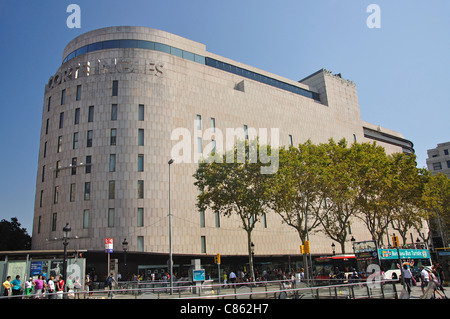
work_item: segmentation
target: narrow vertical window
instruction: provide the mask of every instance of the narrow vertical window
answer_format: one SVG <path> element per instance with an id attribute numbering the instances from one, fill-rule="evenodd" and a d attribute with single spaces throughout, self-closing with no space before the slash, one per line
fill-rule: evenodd
<path id="1" fill-rule="evenodd" d="M 211 118 L 211 124 L 212 132 L 213 132 L 217 131 L 215 129 L 215 118 Z"/>
<path id="2" fill-rule="evenodd" d="M 90 200 L 91 184 L 90 182 L 85 182 L 84 193 L 84 200 Z"/>
<path id="3" fill-rule="evenodd" d="M 115 172 L 116 170 L 116 154 L 110 154 L 109 169 L 110 172 Z"/>
<path id="4" fill-rule="evenodd" d="M 43 196 L 44 192 L 45 191 L 41 190 L 40 195 L 40 207 L 44 206 L 43 205 Z"/>
<path id="5" fill-rule="evenodd" d="M 137 215 L 137 227 L 143 227 L 144 225 L 144 208 L 138 208 Z"/>
<path id="6" fill-rule="evenodd" d="M 89 228 L 89 219 L 90 211 L 89 209 L 85 209 L 83 212 L 83 229 L 85 229 Z"/>
<path id="7" fill-rule="evenodd" d="M 75 110 L 74 119 L 74 125 L 75 125 L 79 124 L 80 112 L 80 108 L 76 108 Z"/>
<path id="8" fill-rule="evenodd" d="M 115 121 L 116 119 L 117 121 L 117 104 L 112 104 L 111 107 L 111 120 Z"/>
<path id="9" fill-rule="evenodd" d="M 93 137 L 93 132 L 92 130 L 88 130 L 87 133 L 87 147 L 92 147 Z"/>
<path id="10" fill-rule="evenodd" d="M 116 128 L 112 128 L 110 132 L 110 145 L 114 146 L 115 145 L 116 145 L 117 130 Z"/>
<path id="11" fill-rule="evenodd" d="M 138 146 L 144 146 L 144 129 L 138 129 Z"/>
<path id="12" fill-rule="evenodd" d="M 196 120 L 196 124 L 197 130 L 201 130 L 202 129 L 201 120 L 201 115 L 198 115 L 197 113 Z"/>
<path id="13" fill-rule="evenodd" d="M 114 227 L 115 211 L 115 209 L 113 208 L 109 208 L 108 211 L 108 227 Z"/>
<path id="14" fill-rule="evenodd" d="M 144 197 L 144 181 L 142 180 L 138 180 L 137 184 L 138 188 L 138 194 L 137 192 L 138 199 L 143 199 Z"/>
<path id="15" fill-rule="evenodd" d="M 71 174 L 74 175 L 76 175 L 77 163 L 77 157 L 73 157 L 72 160 L 71 166 L 72 166 L 71 170 Z"/>
<path id="16" fill-rule="evenodd" d="M 198 153 L 202 153 L 202 138 L 200 137 L 197 138 L 197 142 L 198 148 L 197 146 Z"/>
<path id="17" fill-rule="evenodd" d="M 145 107 L 143 104 L 139 104 L 138 109 L 138 120 L 140 121 L 144 121 Z"/>
<path id="18" fill-rule="evenodd" d="M 52 218 L 52 231 L 56 231 L 57 225 L 57 213 L 53 213 Z"/>
<path id="19" fill-rule="evenodd" d="M 138 172 L 143 172 L 144 170 L 144 156 L 143 154 L 139 154 L 138 157 Z"/>
<path id="20" fill-rule="evenodd" d="M 41 179 L 42 177 L 41 181 L 44 182 L 45 178 L 45 170 L 46 166 L 44 165 L 43 164 L 42 170 L 42 174 Z"/>
<path id="21" fill-rule="evenodd" d="M 142 236 L 138 236 L 137 239 L 137 251 L 139 252 L 143 252 L 144 250 L 144 237 Z"/>
<path id="22" fill-rule="evenodd" d="M 49 119 L 47 119 L 46 122 L 45 134 L 47 135 L 49 130 Z"/>
<path id="23" fill-rule="evenodd" d="M 249 137 L 248 134 L 248 126 L 246 125 L 244 125 L 244 130 L 245 138 L 247 141 Z"/>
<path id="24" fill-rule="evenodd" d="M 267 228 L 267 217 L 266 213 L 263 213 L 262 217 L 263 227 L 266 228 Z"/>
<path id="25" fill-rule="evenodd" d="M 81 99 L 81 90 L 82 86 L 81 85 L 77 85 L 76 94 L 76 101 L 82 100 Z"/>
<path id="26" fill-rule="evenodd" d="M 55 178 L 57 178 L 61 175 L 60 174 L 61 163 L 59 159 L 56 163 Z"/>
<path id="27" fill-rule="evenodd" d="M 59 199 L 59 186 L 55 186 L 54 191 L 54 204 L 57 204 Z"/>
<path id="28" fill-rule="evenodd" d="M 76 184 L 75 183 L 71 183 L 70 186 L 70 202 L 75 202 L 76 186 Z"/>
<path id="29" fill-rule="evenodd" d="M 201 236 L 201 253 L 206 253 L 206 236 Z"/>
<path id="30" fill-rule="evenodd" d="M 204 210 L 201 210 L 200 213 L 200 226 L 201 228 L 205 228 L 205 214 Z"/>
<path id="31" fill-rule="evenodd" d="M 78 132 L 75 132 L 73 135 L 73 147 L 74 151 L 76 149 L 78 149 Z"/>
<path id="32" fill-rule="evenodd" d="M 113 80 L 112 87 L 112 96 L 118 96 L 118 80 Z"/>
<path id="33" fill-rule="evenodd" d="M 292 135 L 289 135 L 289 142 L 290 146 L 293 146 L 293 139 Z"/>
<path id="34" fill-rule="evenodd" d="M 48 99 L 47 107 L 47 111 L 50 112 L 51 108 L 51 95 Z"/>
<path id="35" fill-rule="evenodd" d="M 44 152 L 43 157 L 46 158 L 47 154 L 47 142 L 45 142 L 44 145 Z"/>
<path id="36" fill-rule="evenodd" d="M 113 180 L 109 181 L 109 199 L 115 199 L 115 182 L 116 181 Z"/>
<path id="37" fill-rule="evenodd" d="M 217 210 L 215 213 L 215 224 L 216 228 L 220 228 L 220 214 Z"/>
<path id="38" fill-rule="evenodd" d="M 59 127 L 60 129 L 63 128 L 64 118 L 64 112 L 61 112 L 60 115 L 59 123 Z"/>
<path id="39" fill-rule="evenodd" d="M 93 122 L 94 120 L 94 106 L 89 106 L 88 113 L 88 122 Z"/>
<path id="40" fill-rule="evenodd" d="M 64 105 L 65 103 L 65 99 L 66 91 L 64 88 L 61 93 L 61 105 Z"/>
<path id="41" fill-rule="evenodd" d="M 62 136 L 58 136 L 57 151 L 57 153 L 61 153 L 62 149 Z"/>
<path id="42" fill-rule="evenodd" d="M 91 172 L 92 157 L 93 156 L 90 155 L 86 156 L 85 167 L 85 174 L 90 174 Z"/>

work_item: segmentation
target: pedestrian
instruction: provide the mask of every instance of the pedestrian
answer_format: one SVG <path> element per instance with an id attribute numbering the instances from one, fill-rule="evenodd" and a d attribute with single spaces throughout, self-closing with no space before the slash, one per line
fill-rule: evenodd
<path id="1" fill-rule="evenodd" d="M 92 288 L 91 286 L 92 282 L 89 275 L 86 275 L 85 282 L 86 291 L 88 296 L 88 300 L 92 295 Z"/>
<path id="2" fill-rule="evenodd" d="M 67 286 L 66 284 L 67 288 L 68 296 L 70 297 L 74 297 L 73 292 L 74 294 L 74 286 L 72 278 L 72 276 L 69 276 L 67 280 Z"/>
<path id="3" fill-rule="evenodd" d="M 421 266 L 421 274 L 420 272 L 421 278 L 421 287 L 423 295 L 425 294 L 425 287 L 429 286 L 428 285 L 429 279 L 428 271 L 427 271 L 424 266 Z"/>
<path id="4" fill-rule="evenodd" d="M 442 291 L 446 290 L 443 287 L 445 280 L 445 276 L 443 268 L 439 263 L 438 264 L 437 262 L 435 267 L 437 272 L 439 276 L 440 286 Z"/>
<path id="5" fill-rule="evenodd" d="M 5 282 L 3 282 L 4 291 L 3 296 L 11 296 L 11 276 L 7 276 L 7 278 Z"/>
<path id="6" fill-rule="evenodd" d="M 226 272 L 223 273 L 223 277 L 224 287 L 228 286 L 227 285 L 227 276 Z"/>
<path id="7" fill-rule="evenodd" d="M 32 282 L 32 278 L 30 276 L 27 281 L 24 284 L 24 288 L 26 299 L 29 299 L 30 295 L 31 295 L 33 286 Z"/>
<path id="8" fill-rule="evenodd" d="M 35 292 L 35 297 L 36 299 L 40 299 L 42 297 L 43 293 L 44 286 L 44 282 L 42 279 L 42 275 L 39 275 L 37 279 L 35 279 L 33 283 Z"/>
<path id="9" fill-rule="evenodd" d="M 11 285 L 12 295 L 15 296 L 21 295 L 22 284 L 20 279 L 20 275 L 17 275 L 15 279 L 11 282 Z"/>
<path id="10" fill-rule="evenodd" d="M 49 281 L 48 279 L 47 283 L 48 299 L 56 299 L 55 290 L 54 276 L 50 276 Z"/>
<path id="11" fill-rule="evenodd" d="M 232 284 L 236 282 L 236 274 L 232 271 L 231 270 L 229 277 L 230 281 Z"/>
<path id="12" fill-rule="evenodd" d="M 82 286 L 80 282 L 80 281 L 79 277 L 76 277 L 74 281 L 74 290 L 75 296 L 73 297 L 79 299 L 79 291 L 81 290 Z"/>
<path id="13" fill-rule="evenodd" d="M 402 273 L 407 289 L 409 295 L 411 292 L 412 274 L 410 269 L 408 268 L 407 264 L 404 264 L 403 266 Z"/>
<path id="14" fill-rule="evenodd" d="M 442 299 L 444 299 L 444 295 L 439 291 L 440 289 L 440 284 L 437 273 L 436 269 L 433 267 L 429 272 L 430 279 L 435 285 L 434 291 L 433 294 L 438 293 Z"/>
<path id="15" fill-rule="evenodd" d="M 114 286 L 115 286 L 116 282 L 115 278 L 113 273 L 111 273 L 108 277 L 106 281 L 106 286 L 109 287 L 108 298 L 113 298 L 113 296 L 114 296 L 112 291 Z"/>
<path id="16" fill-rule="evenodd" d="M 63 299 L 64 287 L 64 281 L 61 275 L 59 275 L 58 277 L 57 275 L 57 280 L 55 285 L 56 293 L 56 298 L 59 299 Z"/>

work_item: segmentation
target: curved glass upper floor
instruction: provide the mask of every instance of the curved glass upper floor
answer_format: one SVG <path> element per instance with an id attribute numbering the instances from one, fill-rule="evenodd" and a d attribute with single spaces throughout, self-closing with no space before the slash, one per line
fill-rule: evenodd
<path id="1" fill-rule="evenodd" d="M 320 97 L 318 93 L 310 91 L 264 75 L 223 62 L 211 58 L 207 58 L 203 56 L 168 45 L 152 41 L 128 39 L 119 39 L 117 40 L 110 40 L 97 42 L 86 45 L 75 50 L 65 57 L 63 64 L 78 56 L 91 52 L 108 49 L 129 48 L 135 48 L 153 50 L 162 52 L 212 67 L 241 76 L 262 83 L 312 99 L 316 101 L 320 101 Z"/>

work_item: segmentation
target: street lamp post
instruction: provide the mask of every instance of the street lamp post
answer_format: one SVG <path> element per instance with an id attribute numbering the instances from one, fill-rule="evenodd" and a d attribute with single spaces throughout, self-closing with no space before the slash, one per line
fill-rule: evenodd
<path id="1" fill-rule="evenodd" d="M 335 246 L 334 241 L 331 246 L 332 248 L 332 252 L 334 256 L 335 254 Z"/>
<path id="2" fill-rule="evenodd" d="M 172 248 L 172 233 L 171 212 L 171 201 L 170 174 L 170 168 L 171 164 L 175 161 L 171 158 L 168 162 L 169 168 L 169 259 L 170 279 L 170 293 L 172 296 L 173 292 L 173 267 Z"/>
<path id="3" fill-rule="evenodd" d="M 66 224 L 63 229 L 64 236 L 63 237 L 64 254 L 63 267 L 63 279 L 66 283 L 67 281 L 67 250 L 68 240 L 70 235 L 71 229 L 68 222 Z"/>
<path id="4" fill-rule="evenodd" d="M 127 263 L 126 259 L 128 247 L 128 243 L 125 238 L 123 242 L 122 241 L 122 246 L 124 253 L 124 279 L 128 278 L 127 277 Z"/>

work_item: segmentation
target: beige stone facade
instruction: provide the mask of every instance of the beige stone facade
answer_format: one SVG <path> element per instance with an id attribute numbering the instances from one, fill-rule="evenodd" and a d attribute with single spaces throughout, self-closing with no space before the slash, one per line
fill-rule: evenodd
<path id="1" fill-rule="evenodd" d="M 213 212 L 207 211 L 204 219 L 195 207 L 197 191 L 192 175 L 199 164 L 194 162 L 194 154 L 198 151 L 196 119 L 201 116 L 201 134 L 213 126 L 224 133 L 227 128 L 278 128 L 280 145 L 298 144 L 310 139 L 315 143 L 325 142 L 330 138 L 362 142 L 377 140 L 389 152 L 412 151 L 412 144 L 399 133 L 362 121 L 355 83 L 322 69 L 298 82 L 207 52 L 205 45 L 162 31 L 140 27 L 110 27 L 85 33 L 71 41 L 64 50 L 61 68 L 50 77 L 45 89 L 33 229 L 33 249 L 56 249 L 61 244 L 47 239 L 62 237 L 62 229 L 66 223 L 70 224 L 73 236 L 79 236 L 74 248 L 103 251 L 105 238 L 114 238 L 114 249 L 120 250 L 123 239 L 127 239 L 130 251 L 168 253 L 168 223 L 169 161 L 173 147 L 181 141 L 171 136 L 176 128 L 187 128 L 191 135 L 192 162 L 171 164 L 171 197 L 173 240 L 173 253 L 178 254 L 201 254 L 247 255 L 246 236 L 237 219 L 220 217 L 220 226 Z M 268 213 L 266 224 L 260 223 L 253 234 L 256 255 L 277 255 L 298 254 L 300 241 L 296 232 L 283 224 L 278 216 Z M 310 236 L 312 253 L 330 254 L 332 241 L 320 233 Z M 352 235 L 358 240 L 370 240 L 364 225 L 355 220 L 352 226 Z M 236 73 L 207 64 L 214 60 L 240 68 Z M 292 92 L 292 87 L 308 94 L 314 93 L 314 98 Z M 252 73 L 252 77 L 240 75 L 241 69 Z M 202 139 L 202 150 L 210 142 Z M 347 251 L 352 252 L 349 240 Z"/>

